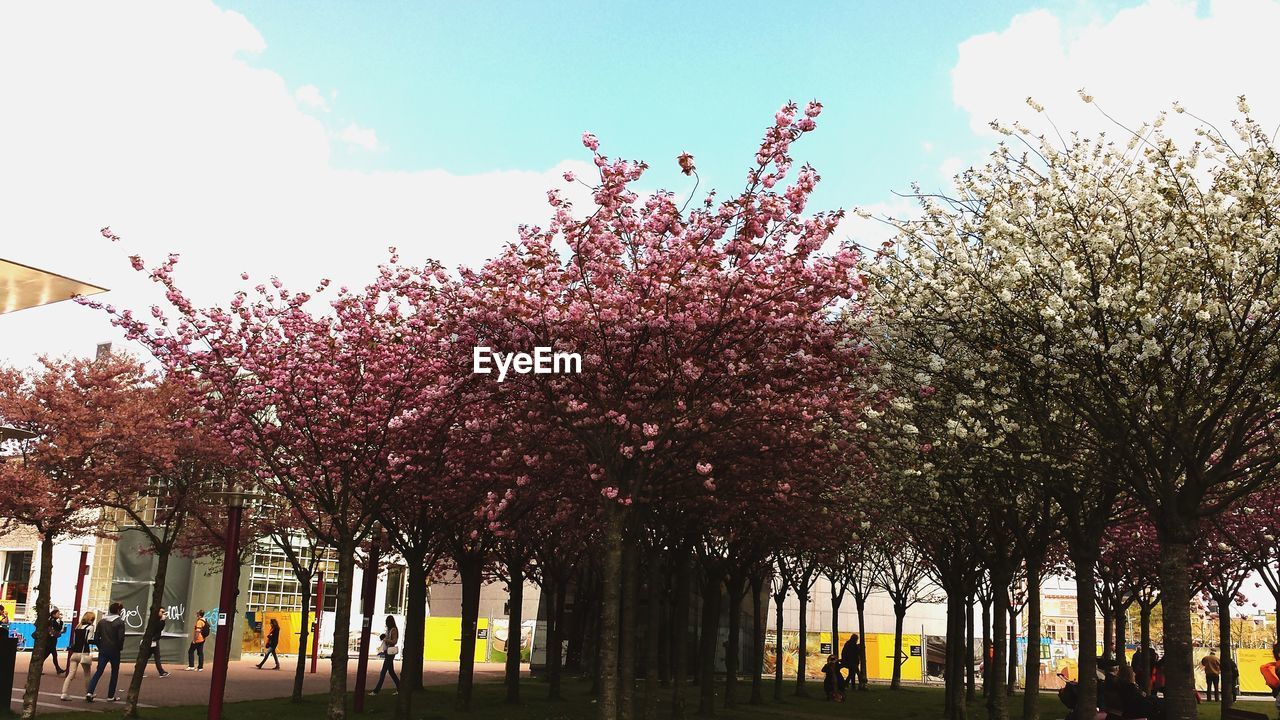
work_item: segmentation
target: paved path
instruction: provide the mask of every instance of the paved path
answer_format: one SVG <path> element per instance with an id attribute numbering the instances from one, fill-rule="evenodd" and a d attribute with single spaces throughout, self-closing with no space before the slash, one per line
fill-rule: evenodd
<path id="1" fill-rule="evenodd" d="M 225 698 L 228 702 L 289 696 L 297 658 L 283 655 L 281 670 L 257 669 L 258 655 L 230 663 Z M 141 691 L 141 703 L 146 706 L 207 704 L 211 674 L 209 662 L 203 672 L 184 671 L 185 663 L 164 665 L 171 674 L 165 678 L 157 677 L 153 664 L 149 666 Z M 118 705 L 101 702 L 106 694 L 107 674 L 99 683 L 98 700 L 91 704 L 84 702 L 86 680 L 81 676 L 72 681 L 69 702 L 59 700 L 63 677 L 55 676 L 51 662 L 46 661 L 46 671 L 42 682 L 39 704 L 43 710 L 107 710 Z M 423 681 L 429 685 L 451 684 L 456 681 L 457 663 L 427 661 Z M 303 691 L 308 695 L 328 692 L 330 662 L 322 657 L 315 675 L 307 673 Z M 19 709 L 30 656 L 29 653 L 19 653 L 16 664 L 12 708 Z M 501 680 L 505 667 L 499 663 L 476 663 L 476 681 Z M 123 697 L 132 676 L 133 662 L 121 664 L 119 694 Z M 367 685 L 372 690 L 381 668 L 382 659 L 370 658 Z M 348 667 L 348 687 L 354 689 L 357 664 L 353 659 Z"/>

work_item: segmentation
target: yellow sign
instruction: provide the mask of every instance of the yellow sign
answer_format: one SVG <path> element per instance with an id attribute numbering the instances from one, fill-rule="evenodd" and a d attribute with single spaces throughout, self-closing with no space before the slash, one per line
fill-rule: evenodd
<path id="1" fill-rule="evenodd" d="M 16 622 L 15 614 L 16 614 L 16 600 L 0 600 L 0 608 L 2 606 L 9 623 Z"/>
<path id="2" fill-rule="evenodd" d="M 427 617 L 426 622 L 424 644 L 424 659 L 436 661 L 458 661 L 462 644 L 462 619 L 457 617 Z M 489 641 L 489 625 L 487 617 L 478 619 L 477 636 L 474 640 L 476 662 L 486 662 L 486 651 Z"/>
<path id="3" fill-rule="evenodd" d="M 1264 665 L 1273 661 L 1272 654 L 1269 649 L 1238 649 L 1237 654 L 1237 666 L 1239 670 L 1240 690 L 1244 693 L 1270 693 L 1271 689 L 1265 684 L 1260 668 Z"/>

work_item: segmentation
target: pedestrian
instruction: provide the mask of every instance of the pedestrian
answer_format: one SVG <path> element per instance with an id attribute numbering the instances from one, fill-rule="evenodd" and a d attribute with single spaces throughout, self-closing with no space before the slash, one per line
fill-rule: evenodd
<path id="1" fill-rule="evenodd" d="M 399 678 L 394 669 L 394 662 L 398 654 L 399 630 L 394 616 L 388 615 L 386 619 L 386 631 L 379 636 L 380 642 L 378 653 L 383 659 L 383 664 L 377 684 L 370 694 L 375 696 L 379 692 L 388 673 L 395 684 L 396 690 L 392 693 L 397 695 L 400 685 Z"/>
<path id="2" fill-rule="evenodd" d="M 845 697 L 845 682 L 844 677 L 841 673 L 842 665 L 840 658 L 831 653 L 822 669 L 824 676 L 824 690 L 828 701 L 843 702 Z"/>
<path id="3" fill-rule="evenodd" d="M 273 669 L 280 670 L 280 665 L 276 649 L 279 643 L 280 631 L 279 623 L 274 617 L 269 620 L 270 629 L 265 640 L 264 653 L 261 661 L 257 666 L 258 669 L 262 669 L 267 659 L 272 658 L 276 664 Z"/>
<path id="4" fill-rule="evenodd" d="M 852 634 L 841 649 L 840 660 L 840 665 L 848 671 L 847 678 L 848 685 L 851 687 L 858 681 L 861 652 L 860 643 L 860 639 L 858 634 Z"/>
<path id="5" fill-rule="evenodd" d="M 199 610 L 193 628 L 188 651 L 188 665 L 185 669 L 189 671 L 202 671 L 204 658 L 204 644 L 210 632 L 210 625 L 204 617 L 205 611 Z"/>
<path id="6" fill-rule="evenodd" d="M 1272 645 L 1273 662 L 1263 665 L 1261 669 L 1266 683 L 1275 699 L 1275 705 L 1278 712 L 1280 712 L 1280 672 L 1280 642 Z"/>
<path id="7" fill-rule="evenodd" d="M 86 688 L 90 677 L 91 664 L 93 659 L 94 623 L 96 615 L 91 611 L 83 614 L 78 625 L 73 629 L 70 640 L 67 672 L 62 687 L 60 700 L 65 701 L 69 699 L 68 692 L 72 681 L 78 674 L 82 673 L 86 682 Z"/>
<path id="8" fill-rule="evenodd" d="M 1221 681 L 1222 667 L 1219 659 L 1212 648 L 1211 648 L 1206 656 L 1201 659 L 1200 664 L 1204 671 L 1206 679 L 1206 695 L 1209 702 L 1220 699 L 1222 690 Z"/>
<path id="9" fill-rule="evenodd" d="M 170 673 L 164 670 L 162 662 L 160 641 L 167 623 L 168 616 L 167 609 L 162 607 L 158 611 L 158 626 L 155 637 L 150 644 L 150 652 L 154 660 L 157 672 L 160 678 L 168 677 Z"/>
<path id="10" fill-rule="evenodd" d="M 47 630 L 48 640 L 42 657 L 38 659 L 43 675 L 43 665 L 48 658 L 52 657 L 55 667 L 55 676 L 60 676 L 65 671 L 59 665 L 56 645 L 65 627 L 65 623 L 61 620 L 61 611 L 55 607 L 51 609 Z"/>
<path id="11" fill-rule="evenodd" d="M 94 634 L 94 642 L 98 651 L 97 668 L 88 686 L 85 700 L 93 703 L 97 684 L 108 664 L 111 669 L 109 681 L 107 702 L 119 701 L 116 695 L 122 651 L 125 638 L 125 623 L 122 617 L 123 603 L 113 601 L 108 608 L 108 613 L 97 623 Z"/>

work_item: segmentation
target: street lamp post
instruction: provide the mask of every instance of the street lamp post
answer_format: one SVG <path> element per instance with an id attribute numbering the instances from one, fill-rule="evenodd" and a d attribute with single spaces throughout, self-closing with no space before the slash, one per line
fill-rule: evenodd
<path id="1" fill-rule="evenodd" d="M 357 673 L 355 685 L 354 709 L 358 714 L 363 712 L 369 649 L 378 569 L 379 553 L 382 542 L 382 529 L 376 522 L 373 529 L 369 556 L 362 580 L 362 624 L 357 663 Z"/>
<path id="2" fill-rule="evenodd" d="M 244 505 L 248 494 L 238 489 L 221 494 L 226 498 L 228 512 L 227 531 L 224 546 L 224 561 L 215 640 L 215 647 L 207 715 L 208 720 L 221 720 L 238 590 L 239 560 L 239 543 Z"/>
<path id="3" fill-rule="evenodd" d="M 75 593 L 73 603 L 73 610 L 70 622 L 73 629 L 78 625 L 81 613 L 84 584 L 88 568 L 88 560 L 89 546 L 86 542 L 81 544 L 80 558 Z M 68 648 L 68 663 L 70 663 L 71 647 L 69 643 Z"/>

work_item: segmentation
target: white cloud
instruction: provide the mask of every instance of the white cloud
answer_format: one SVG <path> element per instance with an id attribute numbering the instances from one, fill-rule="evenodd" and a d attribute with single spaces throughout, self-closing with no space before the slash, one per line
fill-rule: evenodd
<path id="1" fill-rule="evenodd" d="M 294 95 L 297 100 L 305 106 L 321 110 L 326 112 L 330 110 L 328 102 L 318 87 L 310 84 L 300 86 L 296 89 Z"/>
<path id="2" fill-rule="evenodd" d="M 1024 103 L 1029 95 L 1046 108 L 1047 115 L 1060 130 L 1124 132 L 1078 97 L 1077 91 L 1085 87 L 1102 109 L 1130 128 L 1136 128 L 1178 100 L 1189 110 L 1218 123 L 1236 117 L 1236 96 L 1247 94 L 1256 118 L 1273 122 L 1280 117 L 1280 87 L 1275 83 L 1274 70 L 1280 63 L 1280 4 L 1271 0 L 1214 0 L 1201 15 L 1192 0 L 1149 0 L 1146 4 L 1121 11 L 1107 19 L 1073 23 L 1043 9 L 1016 16 L 1005 30 L 971 37 L 959 46 L 959 60 L 952 72 L 954 102 L 969 113 L 971 128 L 980 133 L 991 133 L 988 123 L 996 118 L 1005 123 L 1020 121 L 1034 129 L 1052 132 L 1044 115 L 1038 115 Z"/>
<path id="3" fill-rule="evenodd" d="M 952 180 L 969 166 L 966 163 L 962 158 L 954 156 L 949 156 L 939 165 L 938 172 L 941 179 L 946 183 L 950 189 Z"/>
<path id="4" fill-rule="evenodd" d="M 932 153 L 935 147 L 933 142 L 926 140 L 922 142 L 921 147 L 922 151 L 926 153 Z"/>
<path id="5" fill-rule="evenodd" d="M 372 152 L 381 148 L 375 129 L 361 127 L 355 123 L 350 123 L 338 133 L 337 138 L 346 144 L 356 146 Z"/>
<path id="6" fill-rule="evenodd" d="M 145 308 L 159 297 L 154 285 L 128 267 L 127 254 L 137 252 L 155 263 L 172 251 L 182 253 L 178 277 L 200 303 L 226 302 L 247 270 L 256 282 L 275 272 L 293 287 L 310 288 L 321 276 L 354 286 L 365 282 L 393 244 L 407 263 L 434 257 L 449 266 L 480 263 L 513 238 L 519 222 L 546 223 L 545 189 L 566 186 L 560 176 L 567 168 L 586 175 L 593 167 L 576 161 L 540 171 L 511 171 L 459 176 L 439 170 L 412 172 L 355 172 L 335 169 L 330 162 L 332 137 L 277 73 L 247 64 L 243 56 L 262 52 L 266 41 L 243 16 L 204 2 L 149 1 L 115 5 L 87 2 L 69 8 L 42 2 L 0 4 L 0 28 L 58 28 L 57 32 L 0 33 L 0 67 L 6 68 L 0 94 L 0 201 L 5 209 L 0 256 L 113 288 L 104 298 L 120 306 Z M 69 303 L 0 316 L 0 359 L 26 364 L 35 353 L 92 353 L 94 343 L 119 337 L 99 313 Z M 108 224 L 125 239 L 120 245 L 108 244 L 97 231 Z"/>

